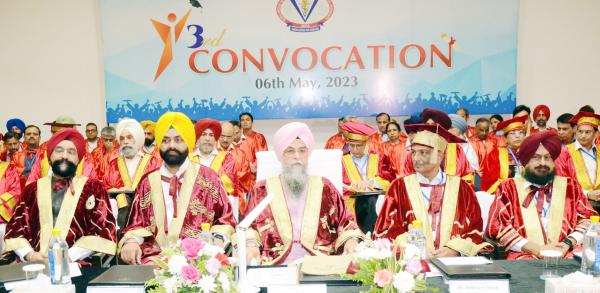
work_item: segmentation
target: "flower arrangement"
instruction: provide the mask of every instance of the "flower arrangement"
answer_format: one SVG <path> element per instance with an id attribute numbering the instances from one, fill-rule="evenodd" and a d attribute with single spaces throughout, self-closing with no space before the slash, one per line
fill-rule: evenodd
<path id="1" fill-rule="evenodd" d="M 187 238 L 178 241 L 174 247 L 164 250 L 162 254 L 155 259 L 157 267 L 154 272 L 156 277 L 144 283 L 148 292 L 162 293 L 183 292 L 238 292 L 237 288 L 233 280 L 233 268 L 223 249 L 219 247 L 198 239 L 192 238 Z"/>
<path id="2" fill-rule="evenodd" d="M 425 272 L 429 271 L 429 267 L 426 261 L 420 259 L 418 248 L 411 246 L 407 246 L 402 249 L 397 245 L 393 245 L 388 239 L 382 239 L 372 240 L 366 236 L 366 240 L 360 243 L 357 248 L 355 256 L 346 273 L 342 275 L 345 278 L 359 283 L 370 288 L 367 292 L 371 293 L 382 292 L 401 292 L 428 291 L 437 292 L 439 288 L 431 288 L 426 286 Z"/>

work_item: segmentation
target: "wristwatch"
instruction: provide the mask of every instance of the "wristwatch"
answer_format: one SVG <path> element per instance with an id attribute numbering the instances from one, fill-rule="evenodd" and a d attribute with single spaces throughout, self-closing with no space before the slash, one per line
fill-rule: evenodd
<path id="1" fill-rule="evenodd" d="M 561 241 L 569 246 L 569 250 L 567 251 L 571 252 L 574 248 L 574 244 L 567 236 L 566 238 Z"/>

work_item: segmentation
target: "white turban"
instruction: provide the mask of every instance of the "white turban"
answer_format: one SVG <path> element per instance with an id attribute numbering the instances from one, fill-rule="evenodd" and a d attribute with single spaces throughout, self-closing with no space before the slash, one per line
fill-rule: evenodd
<path id="1" fill-rule="evenodd" d="M 119 121 L 116 127 L 116 138 L 119 139 L 124 129 L 130 132 L 134 138 L 135 142 L 134 147 L 136 151 L 139 151 L 143 145 L 145 140 L 145 135 L 144 130 L 140 123 L 133 119 L 126 118 Z"/>

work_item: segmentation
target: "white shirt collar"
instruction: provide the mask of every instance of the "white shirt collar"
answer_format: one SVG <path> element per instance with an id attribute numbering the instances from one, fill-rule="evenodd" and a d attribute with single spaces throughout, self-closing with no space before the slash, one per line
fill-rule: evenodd
<path id="1" fill-rule="evenodd" d="M 431 181 L 419 173 L 417 172 L 415 173 L 416 175 L 417 180 L 419 183 L 430 184 L 434 185 L 441 184 L 445 183 L 446 175 L 445 173 L 441 171 L 441 167 L 437 174 Z"/>
<path id="2" fill-rule="evenodd" d="M 186 171 L 189 166 L 190 162 L 189 163 L 189 158 L 186 158 L 186 159 L 180 167 L 178 171 L 176 172 L 175 176 L 179 177 L 178 178 Z M 169 177 L 169 178 L 173 176 L 168 170 L 164 161 L 160 168 L 160 174 L 163 176 Z"/>
<path id="3" fill-rule="evenodd" d="M 589 150 L 582 146 L 579 142 L 580 141 L 575 140 L 575 146 L 577 150 L 582 149 L 589 152 L 590 151 L 596 150 L 595 149 L 596 147 L 593 143 L 591 149 Z"/>

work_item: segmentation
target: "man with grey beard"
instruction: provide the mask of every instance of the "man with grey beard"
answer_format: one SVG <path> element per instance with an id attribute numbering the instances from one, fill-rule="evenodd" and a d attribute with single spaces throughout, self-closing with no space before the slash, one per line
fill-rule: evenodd
<path id="1" fill-rule="evenodd" d="M 555 176 L 555 162 L 561 153 L 562 146 L 560 138 L 552 131 L 543 131 L 531 135 L 524 140 L 520 147 L 518 157 L 521 164 L 525 166 L 522 178 L 511 178 L 504 181 L 497 189 L 495 200 L 490 208 L 489 221 L 485 232 L 487 236 L 498 241 L 499 245 L 503 246 L 507 252 L 507 259 L 530 259 L 543 258 L 542 250 L 556 250 L 564 257 L 571 257 L 571 252 L 575 246 L 581 244 L 585 233 L 590 224 L 590 216 L 597 215 L 584 195 L 580 186 L 574 178 Z"/>
<path id="2" fill-rule="evenodd" d="M 145 138 L 144 130 L 140 123 L 133 119 L 123 119 L 116 125 L 116 137 L 119 142 L 119 155 L 108 162 L 108 164 L 102 173 L 104 174 L 103 181 L 109 193 L 116 196 L 110 199 L 114 212 L 118 209 L 118 215 L 115 215 L 119 227 L 123 227 L 127 221 L 127 217 L 129 213 L 129 206 L 132 201 L 133 192 L 143 177 L 148 173 L 160 167 L 161 162 L 156 157 L 141 151 Z"/>
<path id="3" fill-rule="evenodd" d="M 281 174 L 256 183 L 250 197 L 247 211 L 251 211 L 270 193 L 274 194 L 274 199 L 254 222 L 247 234 L 247 258 L 250 263 L 254 260 L 263 265 L 268 265 L 294 262 L 306 255 L 329 255 L 353 253 L 359 240 L 364 238 L 353 217 L 347 208 L 343 197 L 327 178 L 307 174 L 308 159 L 314 145 L 313 135 L 305 123 L 293 122 L 282 126 L 274 135 L 275 152 L 282 166 Z"/>

